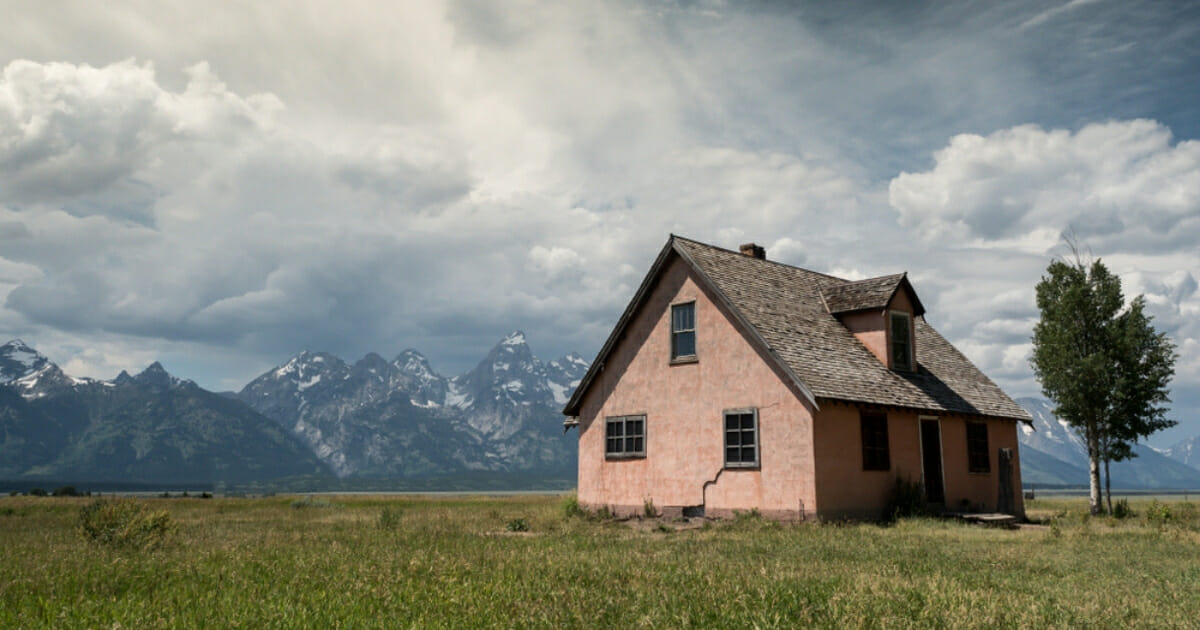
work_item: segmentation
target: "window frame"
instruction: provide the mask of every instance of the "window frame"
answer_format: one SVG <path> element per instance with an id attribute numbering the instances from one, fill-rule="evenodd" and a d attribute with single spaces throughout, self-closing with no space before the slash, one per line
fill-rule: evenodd
<path id="1" fill-rule="evenodd" d="M 965 430 L 968 472 L 976 474 L 991 474 L 989 444 L 988 427 L 986 422 L 967 421 Z"/>
<path id="2" fill-rule="evenodd" d="M 640 459 L 646 457 L 646 441 L 647 431 L 645 414 L 634 414 L 630 415 L 609 416 L 605 417 L 604 454 L 606 460 Z M 640 422 L 640 434 L 628 431 L 630 423 Z M 641 439 L 641 450 L 632 449 L 630 440 Z M 611 432 L 613 425 L 620 425 L 622 434 L 614 436 Z M 609 450 L 614 444 L 613 440 L 619 441 L 620 450 Z"/>
<path id="3" fill-rule="evenodd" d="M 697 362 L 696 307 L 696 300 L 672 304 L 670 310 L 670 328 L 671 332 L 670 347 L 670 361 L 674 363 Z M 676 312 L 684 308 L 691 308 L 691 328 L 676 328 Z M 679 354 L 679 340 L 681 335 L 691 334 L 691 354 Z"/>
<path id="4" fill-rule="evenodd" d="M 863 471 L 879 471 L 886 472 L 891 470 L 890 459 L 890 440 L 888 428 L 888 417 L 885 412 L 871 411 L 862 411 L 860 415 L 860 432 L 862 467 Z M 881 428 L 868 426 L 880 422 Z M 882 436 L 882 447 L 878 442 L 880 432 Z"/>
<path id="5" fill-rule="evenodd" d="M 727 409 L 722 412 L 722 448 L 724 468 L 729 469 L 759 469 L 761 462 L 761 436 L 758 411 L 757 407 L 744 407 L 746 408 Z M 741 425 L 741 420 L 737 421 L 739 425 L 736 429 L 730 429 L 728 425 L 730 416 L 740 416 L 751 415 L 751 423 L 750 432 L 753 438 L 753 443 L 749 445 L 739 439 L 747 432 Z M 753 461 L 743 461 L 742 456 L 747 447 L 754 448 Z M 739 449 L 738 461 L 730 461 L 729 454 L 731 448 Z M 731 433 L 739 435 L 738 444 L 731 446 L 729 440 Z"/>
<path id="6" fill-rule="evenodd" d="M 911 314 L 901 310 L 888 310 L 888 348 L 889 366 L 894 370 L 911 372 L 915 370 L 914 333 Z M 898 319 L 903 319 L 906 324 L 904 328 L 906 337 L 905 363 L 901 365 L 896 364 L 896 346 L 897 342 L 895 333 L 896 327 L 894 322 Z"/>

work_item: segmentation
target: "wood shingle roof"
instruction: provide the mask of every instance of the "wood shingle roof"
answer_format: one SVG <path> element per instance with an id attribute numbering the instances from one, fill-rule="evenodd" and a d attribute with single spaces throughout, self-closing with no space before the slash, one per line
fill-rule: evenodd
<path id="1" fill-rule="evenodd" d="M 583 396 L 595 372 L 647 296 L 661 268 L 672 255 L 677 255 L 689 264 L 700 281 L 731 309 L 750 339 L 778 361 L 780 367 L 815 405 L 836 401 L 905 408 L 933 413 L 954 413 L 1030 421 L 1029 415 L 920 316 L 924 312 L 904 273 L 855 282 L 747 255 L 672 235 L 624 315 L 565 408 L 564 415 L 578 415 Z M 838 319 L 834 313 L 886 307 L 890 297 L 905 284 L 915 309 L 915 342 L 918 370 L 912 373 L 887 369 Z"/>

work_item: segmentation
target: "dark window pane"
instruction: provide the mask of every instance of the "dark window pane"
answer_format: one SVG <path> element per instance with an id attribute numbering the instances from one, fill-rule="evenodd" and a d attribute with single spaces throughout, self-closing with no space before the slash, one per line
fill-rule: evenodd
<path id="1" fill-rule="evenodd" d="M 741 421 L 740 425 L 743 430 L 752 430 L 754 427 L 754 416 L 751 414 L 742 414 L 741 417 Z"/>
<path id="2" fill-rule="evenodd" d="M 725 420 L 726 431 L 737 430 L 740 425 L 737 415 L 726 415 Z"/>
<path id="3" fill-rule="evenodd" d="M 909 318 L 902 314 L 892 314 L 891 319 L 892 359 L 893 367 L 901 369 L 911 369 L 910 356 L 911 352 Z"/>
<path id="4" fill-rule="evenodd" d="M 695 347 L 695 332 L 679 332 L 674 334 L 674 357 L 694 356 L 696 354 Z"/>
<path id="5" fill-rule="evenodd" d="M 740 454 L 740 449 L 736 447 L 730 447 L 726 449 L 726 459 L 727 463 L 739 463 L 740 461 L 739 452 Z"/>
<path id="6" fill-rule="evenodd" d="M 750 463 L 755 461 L 755 447 L 751 446 L 741 448 L 742 462 L 746 463 Z"/>
<path id="7" fill-rule="evenodd" d="M 633 450 L 636 452 L 644 452 L 643 437 L 638 437 L 634 439 L 634 445 Z"/>

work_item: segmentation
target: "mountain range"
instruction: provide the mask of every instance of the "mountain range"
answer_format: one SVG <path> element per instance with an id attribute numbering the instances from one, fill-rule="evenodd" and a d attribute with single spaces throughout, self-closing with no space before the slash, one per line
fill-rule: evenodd
<path id="1" fill-rule="evenodd" d="M 516 332 L 504 337 L 473 370 L 451 379 L 437 374 L 423 355 L 410 348 L 389 362 L 373 352 L 351 365 L 328 353 L 302 352 L 250 382 L 241 391 L 218 394 L 171 375 L 157 362 L 135 376 L 123 372 L 111 381 L 71 377 L 37 351 L 17 339 L 0 347 L 0 479 L 223 484 L 291 478 L 334 479 L 405 479 L 497 474 L 573 479 L 576 465 L 575 436 L 563 436 L 560 409 L 588 366 L 575 353 L 544 364 L 533 356 L 522 333 Z"/>
<path id="2" fill-rule="evenodd" d="M 378 480 L 427 480 L 426 488 L 437 487 L 436 479 L 513 477 L 573 481 L 577 463 L 577 435 L 563 433 L 560 410 L 590 365 L 575 353 L 544 363 L 534 356 L 523 333 L 514 332 L 501 339 L 471 371 L 450 378 L 437 373 L 419 351 L 408 348 L 390 360 L 371 352 L 352 364 L 328 353 L 303 351 L 254 379 L 238 392 L 214 393 L 171 375 L 157 362 L 135 376 L 124 372 L 111 381 L 69 376 L 47 358 L 17 339 L 0 346 L 0 479 L 94 481 L 219 485 L 287 479 L 316 484 Z M 1022 478 L 1027 487 L 1087 486 L 1087 457 L 1081 439 L 1063 422 L 1053 416 L 1051 403 L 1038 398 L 1016 399 L 1033 416 L 1033 425 L 1019 427 Z M 1133 460 L 1112 464 L 1113 487 L 1133 489 L 1200 489 L 1200 439 L 1200 435 L 1161 451 L 1137 444 Z"/>
<path id="3" fill-rule="evenodd" d="M 1046 487 L 1088 486 L 1088 458 L 1084 442 L 1066 422 L 1056 417 L 1051 402 L 1038 398 L 1019 398 L 1015 400 L 1033 416 L 1033 425 L 1022 425 L 1019 429 L 1019 439 L 1022 481 L 1025 486 Z M 1196 468 L 1200 451 L 1200 435 L 1160 451 L 1143 444 L 1135 444 L 1133 450 L 1137 456 L 1128 460 L 1109 464 L 1113 487 L 1125 489 L 1200 489 L 1200 469 Z"/>

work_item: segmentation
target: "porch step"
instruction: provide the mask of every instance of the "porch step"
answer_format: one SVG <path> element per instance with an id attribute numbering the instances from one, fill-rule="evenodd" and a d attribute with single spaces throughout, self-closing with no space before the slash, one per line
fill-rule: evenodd
<path id="1" fill-rule="evenodd" d="M 1007 528 L 1015 528 L 1018 521 L 1016 516 L 1010 514 L 998 513 L 946 513 L 944 516 L 972 523 L 988 526 Z"/>

